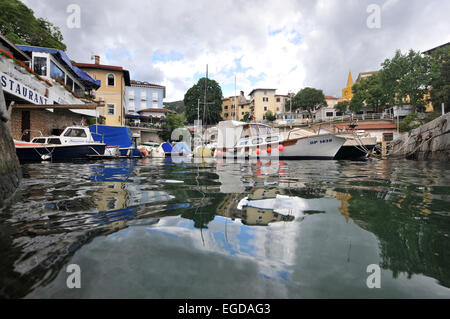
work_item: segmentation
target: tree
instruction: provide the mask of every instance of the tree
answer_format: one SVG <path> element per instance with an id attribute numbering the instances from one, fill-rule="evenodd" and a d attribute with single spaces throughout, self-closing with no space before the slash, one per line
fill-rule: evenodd
<path id="1" fill-rule="evenodd" d="M 337 110 L 343 114 L 345 114 L 349 108 L 350 104 L 348 101 L 342 101 L 340 102 L 339 102 L 333 107 Z"/>
<path id="2" fill-rule="evenodd" d="M 47 47 L 59 49 L 65 51 L 67 46 L 63 43 L 63 37 L 60 29 L 48 21 L 42 18 L 35 18 L 33 11 L 26 6 L 21 2 L 17 0 L 4 0 L 0 2 L 0 32 L 14 43 L 28 45 Z"/>
<path id="3" fill-rule="evenodd" d="M 250 112 L 245 112 L 245 113 L 242 119 L 243 122 L 251 122 L 252 118 L 249 113 Z"/>
<path id="4" fill-rule="evenodd" d="M 162 131 L 158 133 L 162 140 L 166 141 L 170 141 L 171 139 L 171 135 L 173 130 L 180 127 L 183 127 L 186 120 L 185 115 L 183 114 L 169 113 L 166 117 L 163 126 Z"/>
<path id="5" fill-rule="evenodd" d="M 423 109 L 427 103 L 426 96 L 431 85 L 431 74 L 432 58 L 428 56 L 424 56 L 417 52 L 410 50 L 408 54 L 402 54 L 400 50 L 397 50 L 395 55 L 391 60 L 387 59 L 382 63 L 383 68 L 380 77 L 382 90 L 386 93 L 386 101 L 393 105 L 398 105 L 409 104 L 414 108 L 414 112 L 419 109 Z"/>
<path id="6" fill-rule="evenodd" d="M 271 110 L 268 110 L 265 114 L 265 119 L 268 121 L 272 122 L 276 120 L 276 117 Z"/>
<path id="7" fill-rule="evenodd" d="M 211 79 L 201 78 L 198 82 L 187 91 L 184 97 L 184 103 L 186 110 L 186 118 L 188 123 L 193 123 L 197 118 L 198 99 L 200 100 L 199 115 L 204 124 L 215 124 L 222 120 L 221 116 L 222 108 L 222 91 L 220 85 L 215 80 Z M 205 87 L 206 81 L 207 79 L 207 86 L 206 111 L 204 111 L 205 106 L 204 102 Z"/>
<path id="8" fill-rule="evenodd" d="M 352 102 L 354 102 L 351 108 L 358 111 L 363 107 L 369 107 L 377 112 L 381 113 L 386 104 L 388 100 L 387 96 L 385 92 L 382 87 L 381 78 L 381 71 L 366 78 L 363 78 L 359 83 L 355 83 L 352 88 L 353 94 Z"/>
<path id="9" fill-rule="evenodd" d="M 439 107 L 443 103 L 445 103 L 447 107 L 450 107 L 450 46 L 448 46 L 435 51 L 432 55 L 432 88 L 430 92 L 432 102 L 435 107 Z"/>
<path id="10" fill-rule="evenodd" d="M 293 97 L 292 102 L 292 110 L 300 109 L 305 110 L 309 112 L 312 118 L 312 111 L 319 107 L 323 106 L 327 106 L 327 101 L 326 103 L 325 97 L 322 90 L 307 87 L 301 90 Z"/>

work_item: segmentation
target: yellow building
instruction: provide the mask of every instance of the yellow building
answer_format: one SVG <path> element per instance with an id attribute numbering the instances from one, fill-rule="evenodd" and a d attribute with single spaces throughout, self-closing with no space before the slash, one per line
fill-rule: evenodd
<path id="1" fill-rule="evenodd" d="M 121 67 L 117 66 L 103 65 L 100 64 L 100 58 L 95 56 L 95 64 L 78 63 L 74 63 L 74 65 L 86 72 L 93 78 L 101 81 L 101 87 L 96 92 L 96 96 L 97 100 L 104 100 L 105 107 L 98 113 L 105 118 L 105 125 L 116 126 L 123 126 L 125 123 L 125 112 L 126 94 L 125 87 L 130 85 L 130 78 L 129 71 L 125 70 Z"/>
<path id="2" fill-rule="evenodd" d="M 280 113 L 280 111 L 277 112 L 277 104 L 275 95 L 276 89 L 253 89 L 250 94 L 250 109 L 254 117 L 258 121 L 263 120 L 266 112 L 270 110 L 274 114 Z"/>
<path id="3" fill-rule="evenodd" d="M 241 96 L 222 98 L 222 111 L 221 115 L 223 120 L 235 120 L 242 121 L 246 113 L 250 113 L 250 102 L 246 100 L 243 90 L 242 92 L 241 90 L 240 95 Z"/>
<path id="4" fill-rule="evenodd" d="M 281 113 L 285 113 L 290 110 L 290 106 L 291 105 L 287 104 L 289 100 L 289 95 L 275 95 L 276 103 L 276 114 Z"/>
<path id="5" fill-rule="evenodd" d="M 353 84 L 353 81 L 351 72 L 349 72 L 349 74 L 347 82 L 347 86 L 342 91 L 342 99 L 346 101 L 351 101 L 351 100 L 353 96 L 352 88 Z"/>

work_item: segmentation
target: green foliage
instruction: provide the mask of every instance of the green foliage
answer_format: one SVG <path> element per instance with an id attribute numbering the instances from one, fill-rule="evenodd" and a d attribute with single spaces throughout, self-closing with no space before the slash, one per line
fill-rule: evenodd
<path id="1" fill-rule="evenodd" d="M 425 114 L 427 115 L 420 119 L 417 113 L 413 113 L 408 115 L 399 123 L 399 130 L 402 132 L 410 132 L 414 129 L 419 127 L 438 118 L 441 115 L 438 113 L 431 113 Z"/>
<path id="2" fill-rule="evenodd" d="M 276 119 L 276 117 L 271 110 L 269 110 L 265 113 L 264 117 L 265 115 L 265 119 L 271 122 L 275 121 Z"/>
<path id="3" fill-rule="evenodd" d="M 21 2 L 17 0 L 0 0 L 0 32 L 14 43 L 54 48 L 66 51 L 66 46 L 63 42 L 63 37 L 60 29 L 48 21 L 42 18 L 35 18 L 33 11 L 26 6 Z"/>
<path id="4" fill-rule="evenodd" d="M 171 135 L 173 130 L 180 127 L 183 127 L 186 121 L 186 119 L 184 113 L 182 114 L 169 113 L 166 117 L 162 130 L 162 131 L 158 133 L 162 140 L 167 141 L 171 140 Z"/>
<path id="5" fill-rule="evenodd" d="M 344 114 L 346 113 L 350 106 L 350 103 L 347 101 L 340 101 L 342 102 L 338 102 L 334 107 L 335 109 Z"/>
<path id="6" fill-rule="evenodd" d="M 243 117 L 242 120 L 244 122 L 251 122 L 252 120 L 251 116 L 250 116 L 249 112 L 246 112 Z"/>
<path id="7" fill-rule="evenodd" d="M 215 124 L 222 120 L 221 116 L 222 108 L 222 91 L 220 86 L 214 79 L 207 79 L 207 95 L 206 100 L 207 104 L 205 113 L 204 110 L 205 105 L 204 100 L 206 78 L 201 78 L 197 83 L 187 91 L 184 97 L 184 104 L 186 108 L 186 118 L 188 123 L 193 123 L 197 118 L 197 113 L 198 101 L 200 98 L 200 118 L 203 122 L 203 124 Z"/>
<path id="8" fill-rule="evenodd" d="M 432 81 L 431 100 L 435 108 L 438 108 L 444 102 L 449 108 L 450 104 L 450 46 L 447 46 L 436 51 L 432 55 Z"/>
<path id="9" fill-rule="evenodd" d="M 381 80 L 381 71 L 366 78 L 363 78 L 359 83 L 355 83 L 352 88 L 353 94 L 354 94 L 352 99 L 353 105 L 351 105 L 352 111 L 356 112 L 360 111 L 363 107 L 367 107 L 372 109 L 377 112 L 382 112 L 388 100 L 385 90 L 383 90 Z"/>
<path id="10" fill-rule="evenodd" d="M 186 109 L 183 100 L 179 101 L 169 102 L 165 102 L 164 104 L 164 107 L 170 110 L 174 111 L 179 114 L 184 113 Z"/>
<path id="11" fill-rule="evenodd" d="M 383 68 L 380 74 L 381 84 L 382 91 L 386 94 L 386 101 L 391 105 L 398 105 L 409 104 L 413 106 L 414 110 L 422 110 L 427 103 L 426 96 L 431 85 L 432 76 L 431 72 L 432 62 L 432 58 L 428 56 L 424 56 L 417 52 L 410 50 L 408 54 L 402 54 L 400 50 L 397 50 L 395 56 L 391 59 L 386 59 L 382 64 Z"/>
<path id="12" fill-rule="evenodd" d="M 322 90 L 307 87 L 301 90 L 293 97 L 292 102 L 292 111 L 299 109 L 308 111 L 312 116 L 312 111 L 317 108 L 323 106 L 328 106 L 326 101 Z"/>

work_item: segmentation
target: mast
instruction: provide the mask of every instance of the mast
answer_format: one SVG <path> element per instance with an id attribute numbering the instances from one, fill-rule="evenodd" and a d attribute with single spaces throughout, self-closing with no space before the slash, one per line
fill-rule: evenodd
<path id="1" fill-rule="evenodd" d="M 207 98 L 207 92 L 208 74 L 208 64 L 206 64 L 206 76 L 205 85 L 204 102 L 203 119 L 204 123 L 205 121 L 204 125 L 206 125 L 206 116 Z"/>

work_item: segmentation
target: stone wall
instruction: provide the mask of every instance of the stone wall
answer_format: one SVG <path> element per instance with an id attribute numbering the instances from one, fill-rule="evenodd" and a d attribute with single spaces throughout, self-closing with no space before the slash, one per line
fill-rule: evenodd
<path id="1" fill-rule="evenodd" d="M 6 200 L 12 196 L 19 185 L 22 175 L 19 163 L 9 129 L 6 124 L 6 119 L 2 117 L 0 120 L 0 209 Z M 0 86 L 0 113 L 6 112 L 6 107 L 3 95 L 3 92 Z"/>
<path id="2" fill-rule="evenodd" d="M 448 113 L 412 131 L 410 135 L 405 135 L 395 140 L 391 144 L 391 150 L 389 154 L 391 156 L 399 156 L 411 159 L 417 159 L 421 160 L 428 159 L 434 159 L 446 161 L 450 160 L 450 113 Z"/>

